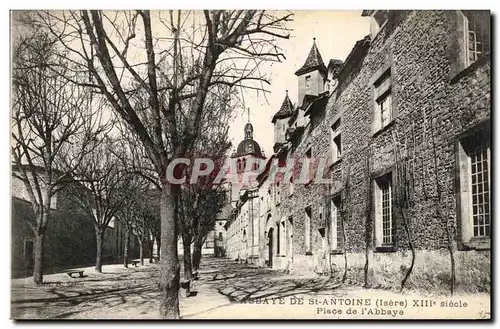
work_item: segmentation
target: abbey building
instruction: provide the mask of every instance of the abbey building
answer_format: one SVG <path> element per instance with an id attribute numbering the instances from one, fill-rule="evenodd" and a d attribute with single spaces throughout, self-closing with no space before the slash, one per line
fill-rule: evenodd
<path id="1" fill-rule="evenodd" d="M 337 280 L 369 287 L 447 289 L 452 285 L 457 290 L 490 291 L 491 192 L 491 93 L 490 14 L 486 11 L 408 11 L 366 10 L 361 14 L 371 21 L 371 33 L 358 41 L 346 59 L 324 59 L 320 52 L 320 40 L 313 40 L 303 66 L 296 68 L 298 99 L 292 101 L 284 90 L 284 101 L 271 120 L 274 125 L 274 152 L 266 161 L 321 163 L 312 169 L 311 174 L 321 168 L 328 183 L 297 183 L 295 174 L 275 179 L 267 166 L 253 186 L 245 186 L 232 194 L 234 208 L 226 224 L 226 255 L 236 260 L 296 273 L 326 274 Z M 234 156 L 244 162 L 250 156 L 263 157 L 258 144 L 252 138 L 253 128 L 250 123 L 245 129 L 245 138 Z"/>

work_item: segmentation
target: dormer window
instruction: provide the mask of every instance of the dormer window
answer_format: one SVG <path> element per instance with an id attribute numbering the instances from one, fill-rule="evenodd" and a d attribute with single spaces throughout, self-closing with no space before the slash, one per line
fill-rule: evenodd
<path id="1" fill-rule="evenodd" d="M 327 79 L 325 85 L 325 91 L 329 91 L 328 92 L 329 95 L 334 92 L 337 86 L 338 80 L 336 79 Z"/>
<path id="2" fill-rule="evenodd" d="M 371 35 L 372 38 L 376 36 L 380 30 L 384 27 L 388 20 L 388 10 L 374 10 L 372 14 L 371 25 L 370 29 Z"/>
<path id="3" fill-rule="evenodd" d="M 305 88 L 308 89 L 311 87 L 311 76 L 309 75 L 305 77 Z"/>
<path id="4" fill-rule="evenodd" d="M 490 56 L 490 12 L 487 10 L 460 10 L 452 12 L 455 14 L 452 17 L 455 23 L 449 35 L 451 60 L 450 65 L 450 78 L 453 79 L 461 72 L 479 60 Z"/>
<path id="5" fill-rule="evenodd" d="M 466 33 L 465 34 L 465 42 L 467 55 L 466 58 L 466 66 L 468 66 L 490 51 L 490 43 L 489 20 L 484 18 L 482 13 L 477 13 L 474 11 L 463 11 L 464 15 Z"/>

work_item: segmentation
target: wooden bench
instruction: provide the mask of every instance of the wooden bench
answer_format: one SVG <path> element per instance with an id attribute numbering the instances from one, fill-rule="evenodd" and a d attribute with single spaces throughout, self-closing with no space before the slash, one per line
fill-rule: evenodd
<path id="1" fill-rule="evenodd" d="M 83 275 L 84 271 L 82 270 L 71 270 L 66 272 L 71 278 L 75 278 L 73 276 L 73 274 L 77 274 L 78 273 L 80 278 L 84 276 Z"/>
<path id="2" fill-rule="evenodd" d="M 137 267 L 137 264 L 141 262 L 137 260 L 132 260 L 131 263 L 134 267 Z"/>

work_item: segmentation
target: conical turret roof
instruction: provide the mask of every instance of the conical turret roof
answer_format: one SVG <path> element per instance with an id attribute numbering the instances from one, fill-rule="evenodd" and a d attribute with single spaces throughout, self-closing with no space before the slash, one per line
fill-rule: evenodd
<path id="1" fill-rule="evenodd" d="M 293 105 L 288 95 L 288 91 L 287 89 L 286 94 L 286 95 L 281 106 L 281 107 L 278 112 L 274 115 L 272 119 L 272 123 L 274 123 L 278 119 L 290 117 L 293 113 Z"/>
<path id="2" fill-rule="evenodd" d="M 323 72 L 326 72 L 327 70 L 320 53 L 317 47 L 315 41 L 315 37 L 313 40 L 313 44 L 310 51 L 308 56 L 303 66 L 294 73 L 298 76 L 308 72 L 310 72 L 315 70 L 319 70 Z"/>

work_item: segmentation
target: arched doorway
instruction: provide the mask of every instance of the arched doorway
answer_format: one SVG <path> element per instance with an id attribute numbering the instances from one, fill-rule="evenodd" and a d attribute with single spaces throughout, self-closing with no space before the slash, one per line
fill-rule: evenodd
<path id="1" fill-rule="evenodd" d="M 271 269 L 273 266 L 273 233 L 274 229 L 272 228 L 270 228 L 268 232 L 268 256 L 269 262 L 268 260 L 268 265 Z"/>

